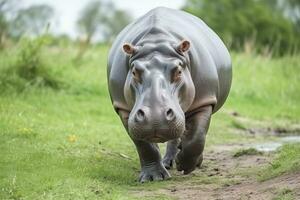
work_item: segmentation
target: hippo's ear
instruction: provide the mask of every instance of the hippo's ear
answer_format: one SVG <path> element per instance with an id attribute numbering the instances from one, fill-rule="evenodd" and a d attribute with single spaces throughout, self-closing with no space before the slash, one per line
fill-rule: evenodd
<path id="1" fill-rule="evenodd" d="M 183 53 L 184 52 L 188 51 L 190 47 L 190 42 L 187 40 L 183 40 L 183 42 L 182 40 L 178 46 L 177 45 L 177 50 Z"/>
<path id="2" fill-rule="evenodd" d="M 136 49 L 134 46 L 128 43 L 125 43 L 123 46 L 123 48 L 124 52 L 128 54 L 129 55 L 133 55 L 131 54 L 135 53 Z"/>

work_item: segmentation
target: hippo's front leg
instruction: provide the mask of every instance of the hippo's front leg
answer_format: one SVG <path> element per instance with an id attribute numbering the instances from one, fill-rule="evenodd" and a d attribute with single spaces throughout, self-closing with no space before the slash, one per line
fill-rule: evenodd
<path id="1" fill-rule="evenodd" d="M 136 146 L 139 155 L 141 166 L 141 171 L 139 179 L 140 182 L 146 182 L 150 181 L 163 180 L 169 178 L 170 176 L 169 172 L 166 169 L 162 163 L 161 158 L 161 156 L 159 150 L 158 145 L 154 143 L 150 143 L 142 141 L 137 141 L 133 140 Z"/>
<path id="2" fill-rule="evenodd" d="M 153 143 L 151 143 L 131 138 L 133 141 L 137 149 L 139 155 L 141 167 L 141 172 L 139 177 L 139 181 L 143 183 L 144 182 L 160 180 L 162 180 L 166 179 L 170 177 L 169 173 L 164 166 L 163 166 L 159 149 L 157 144 Z M 119 110 L 119 115 L 126 130 L 128 133 L 128 119 L 129 113 L 123 110 Z"/>
<path id="3" fill-rule="evenodd" d="M 187 174 L 193 171 L 198 165 L 200 166 L 202 162 L 203 156 L 202 154 L 204 149 L 205 143 L 206 134 L 209 127 L 210 120 L 212 112 L 212 106 L 208 106 L 200 109 L 193 113 L 189 116 L 187 116 L 186 120 L 186 124 L 187 130 L 181 138 L 180 151 L 177 155 L 176 160 L 176 166 L 178 171 L 184 171 L 184 174 Z"/>

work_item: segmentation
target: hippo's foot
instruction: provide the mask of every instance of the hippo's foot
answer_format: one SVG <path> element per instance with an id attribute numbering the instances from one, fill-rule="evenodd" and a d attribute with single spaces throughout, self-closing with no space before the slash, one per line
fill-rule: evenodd
<path id="1" fill-rule="evenodd" d="M 172 169 L 174 161 L 174 158 L 168 157 L 164 157 L 163 160 L 163 164 L 165 168 L 169 170 L 170 169 Z"/>
<path id="2" fill-rule="evenodd" d="M 140 182 L 142 183 L 152 181 L 158 181 L 170 178 L 171 177 L 169 173 L 166 169 L 162 164 L 163 163 L 155 163 L 150 165 L 144 166 L 143 166 L 140 174 L 139 181 Z"/>
<path id="3" fill-rule="evenodd" d="M 183 171 L 184 174 L 188 174 L 195 170 L 197 168 L 195 167 L 200 167 L 202 163 L 203 159 L 203 155 L 202 154 L 198 157 L 185 155 L 184 154 L 183 152 L 179 152 L 176 157 L 175 161 L 176 163 L 176 167 L 178 171 Z"/>

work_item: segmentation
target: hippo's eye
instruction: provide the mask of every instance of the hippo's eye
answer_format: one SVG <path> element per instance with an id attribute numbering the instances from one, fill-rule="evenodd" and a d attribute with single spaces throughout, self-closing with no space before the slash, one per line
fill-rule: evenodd
<path id="1" fill-rule="evenodd" d="M 133 79 L 137 82 L 141 82 L 141 78 L 140 77 L 141 73 L 135 68 L 132 69 L 132 73 Z"/>
<path id="2" fill-rule="evenodd" d="M 137 72 L 135 68 L 133 68 L 132 70 L 132 74 L 135 78 L 137 76 Z"/>
<path id="3" fill-rule="evenodd" d="M 171 81 L 173 82 L 177 82 L 181 79 L 182 71 L 181 67 L 177 67 L 173 70 L 172 75 Z"/>

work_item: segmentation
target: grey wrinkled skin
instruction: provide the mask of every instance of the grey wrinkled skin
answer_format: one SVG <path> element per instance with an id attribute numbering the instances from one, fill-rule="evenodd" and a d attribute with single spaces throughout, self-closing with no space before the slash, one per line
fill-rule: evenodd
<path id="1" fill-rule="evenodd" d="M 218 36 L 200 19 L 192 15 L 182 11 L 159 7 L 154 9 L 130 24 L 122 30 L 114 42 L 109 53 L 107 77 L 110 95 L 113 105 L 129 135 L 136 146 L 140 158 L 141 170 L 139 181 L 143 182 L 167 179 L 170 175 L 167 170 L 171 168 L 175 160 L 177 169 L 187 175 L 202 163 L 205 140 L 211 117 L 224 103 L 230 90 L 232 74 L 230 56 L 225 46 Z M 162 160 L 157 142 L 167 142 L 167 152 Z"/>

